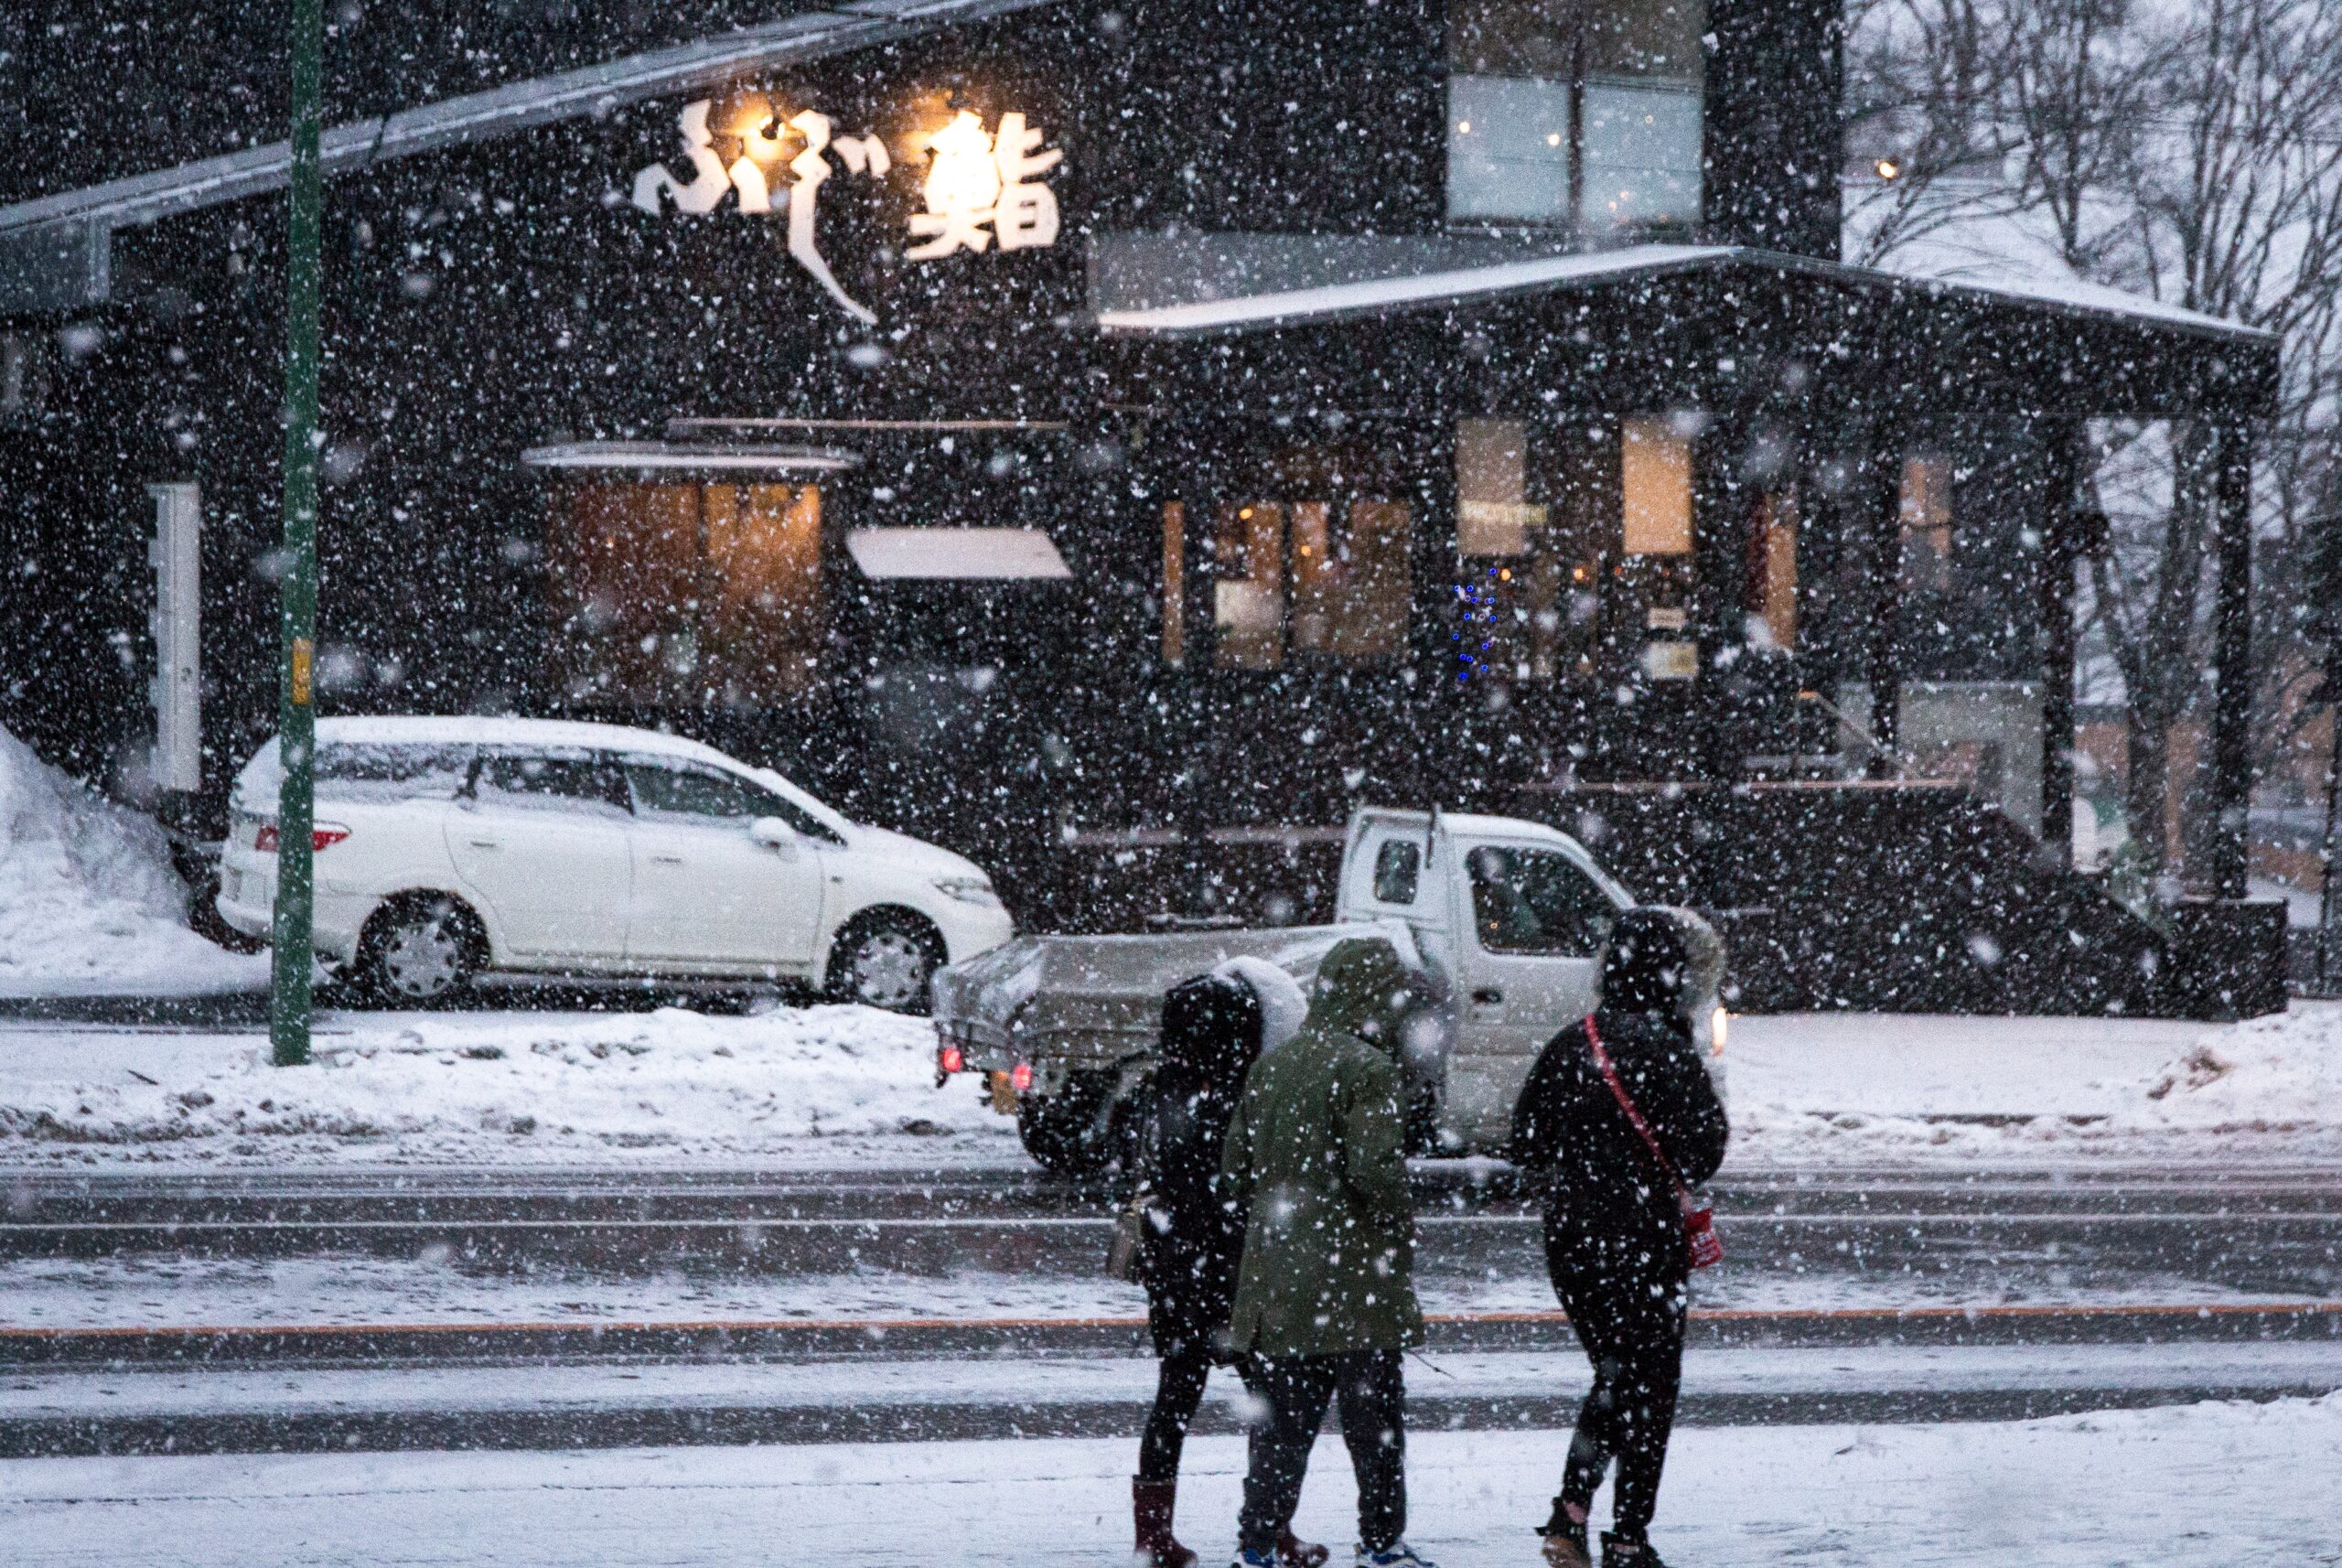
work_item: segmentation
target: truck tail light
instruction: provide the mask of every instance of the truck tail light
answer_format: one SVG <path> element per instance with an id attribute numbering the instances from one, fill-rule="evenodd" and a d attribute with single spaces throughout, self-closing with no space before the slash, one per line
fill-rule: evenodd
<path id="1" fill-rule="evenodd" d="M 940 1071 L 947 1075 L 959 1073 L 964 1069 L 964 1056 L 960 1047 L 955 1044 L 945 1044 L 939 1049 L 938 1067 Z"/>
<path id="2" fill-rule="evenodd" d="M 351 831 L 346 827 L 335 824 L 317 824 L 312 829 L 312 853 L 322 851 L 349 838 Z M 253 847 L 257 853 L 274 853 L 280 848 L 280 836 L 277 823 L 263 822 L 256 831 Z"/>
<path id="3" fill-rule="evenodd" d="M 1030 1092 L 1034 1082 L 1034 1071 L 1030 1063 L 1019 1062 L 1013 1067 L 1009 1075 L 1011 1086 L 1017 1093 Z"/>

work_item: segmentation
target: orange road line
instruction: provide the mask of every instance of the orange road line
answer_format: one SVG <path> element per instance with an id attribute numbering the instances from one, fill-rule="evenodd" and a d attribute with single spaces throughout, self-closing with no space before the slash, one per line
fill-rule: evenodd
<path id="1" fill-rule="evenodd" d="M 322 1337 L 398 1334 L 426 1336 L 540 1333 L 817 1332 L 913 1333 L 936 1330 L 1138 1329 L 1147 1326 L 1144 1316 L 661 1321 L 280 1325 L 75 1327 L 0 1327 L 0 1343 L 77 1338 Z M 1824 1309 L 1694 1308 L 1691 1320 L 1720 1323 L 1891 1322 L 2068 1317 L 2084 1319 L 2134 1317 L 2192 1318 L 2253 1316 L 2342 1316 L 2342 1302 L 2273 1302 L 2259 1303 L 2061 1305 L 2036 1304 Z M 1447 1325 L 1566 1325 L 1568 1316 L 1557 1309 L 1425 1314 L 1427 1323 Z"/>

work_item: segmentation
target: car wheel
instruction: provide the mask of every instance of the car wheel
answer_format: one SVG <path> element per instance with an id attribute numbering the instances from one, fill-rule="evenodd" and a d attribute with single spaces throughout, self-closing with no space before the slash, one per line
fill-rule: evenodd
<path id="1" fill-rule="evenodd" d="M 459 902 L 443 896 L 398 899 L 380 911 L 367 923 L 354 977 L 363 994 L 380 1004 L 413 1006 L 439 1004 L 463 993 L 476 974 L 485 950 L 484 935 L 475 916 Z"/>
<path id="2" fill-rule="evenodd" d="M 924 1015 L 929 1004 L 931 977 L 943 960 L 942 946 L 931 929 L 910 916 L 883 914 L 859 923 L 840 939 L 830 964 L 829 989 L 834 998 L 895 1012 Z"/>
<path id="3" fill-rule="evenodd" d="M 1110 1101 L 1112 1081 L 1089 1073 L 1073 1075 L 1057 1095 L 1022 1095 L 1017 1105 L 1017 1128 L 1021 1144 L 1035 1162 L 1052 1174 L 1075 1178 L 1092 1176 L 1106 1171 L 1122 1152 L 1120 1135 L 1128 1121 Z"/>

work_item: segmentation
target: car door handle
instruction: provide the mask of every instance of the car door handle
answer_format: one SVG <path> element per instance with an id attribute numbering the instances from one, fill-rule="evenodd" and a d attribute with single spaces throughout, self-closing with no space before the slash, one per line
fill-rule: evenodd
<path id="1" fill-rule="evenodd" d="M 678 854 L 654 854 L 650 858 L 653 863 L 662 865 L 680 865 L 684 863 L 684 857 Z"/>
<path id="2" fill-rule="evenodd" d="M 1504 996 L 1502 990 L 1495 987 L 1483 987 L 1474 991 L 1470 996 L 1474 1004 L 1492 1005 L 1503 1004 Z"/>
<path id="3" fill-rule="evenodd" d="M 500 840 L 493 837 L 480 837 L 475 836 L 467 840 L 472 846 L 486 849 L 500 848 Z"/>

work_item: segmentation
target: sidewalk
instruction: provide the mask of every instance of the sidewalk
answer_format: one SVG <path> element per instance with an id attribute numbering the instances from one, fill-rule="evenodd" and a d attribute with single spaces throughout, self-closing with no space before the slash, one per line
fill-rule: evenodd
<path id="1" fill-rule="evenodd" d="M 971 1079 L 934 1086 L 931 1032 L 921 1020 L 824 1005 L 720 1019 L 674 1008 L 645 1013 L 329 1013 L 320 1017 L 316 1066 L 273 1069 L 259 1027 L 150 1028 L 22 1018 L 0 1021 L 0 1168 L 312 1168 L 360 1165 L 628 1167 L 749 1164 L 774 1170 L 1029 1167 L 1008 1121 L 991 1112 Z M 1726 1057 L 1734 1169 L 1892 1164 L 1941 1168 L 2150 1161 L 2205 1165 L 2342 1159 L 2342 1003 L 2296 1003 L 2290 1014 L 2225 1027 L 2152 1020 L 1840 1015 L 1736 1018 Z"/>
<path id="2" fill-rule="evenodd" d="M 35 1460 L 0 1464 L 0 1531 L 14 1562 L 43 1568 L 241 1568 L 512 1563 L 539 1568 L 743 1568 L 818 1563 L 824 1568 L 1028 1568 L 1037 1563 L 1120 1563 L 1129 1550 L 1128 1440 L 1031 1440 L 568 1453 L 351 1455 Z M 2342 1396 L 2268 1405 L 2208 1405 L 2000 1424 L 1690 1429 L 1677 1434 L 1653 1535 L 1661 1549 L 1683 1563 L 1797 1563 L 1817 1568 L 2098 1568 L 2149 1561 L 2164 1568 L 2335 1562 L 2334 1500 L 2323 1479 L 2342 1472 Z M 1528 1568 L 1567 1442 L 1565 1432 L 1454 1433 L 1417 1429 L 1409 1443 L 1411 1539 L 1445 1568 Z M 1242 1442 L 1205 1435 L 1189 1443 L 1177 1517 L 1182 1537 L 1215 1566 L 1231 1552 Z M 1303 1534 L 1347 1549 L 1354 1495 L 1338 1442 L 1321 1440 L 1296 1524 Z"/>

